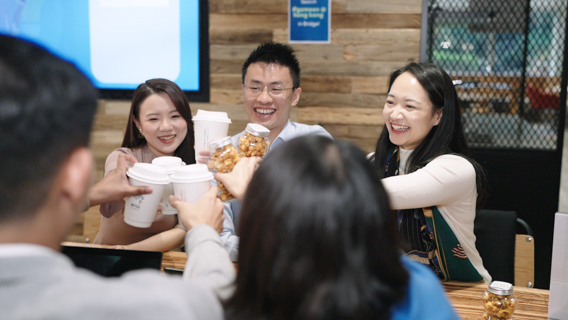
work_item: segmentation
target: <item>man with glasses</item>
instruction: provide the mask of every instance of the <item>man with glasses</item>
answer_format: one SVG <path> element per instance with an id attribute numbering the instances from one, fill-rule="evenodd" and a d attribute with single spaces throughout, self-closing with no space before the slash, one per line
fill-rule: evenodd
<path id="1" fill-rule="evenodd" d="M 321 134 L 330 136 L 328 132 L 320 126 L 316 125 L 312 126 L 289 121 L 291 108 L 298 104 L 302 90 L 300 86 L 300 69 L 298 61 L 292 48 L 283 44 L 269 42 L 262 44 L 251 53 L 242 67 L 243 95 L 244 107 L 250 122 L 262 125 L 270 130 L 269 139 L 273 148 L 281 143 L 295 137 L 307 134 Z M 235 144 L 242 133 L 233 137 Z"/>
<path id="2" fill-rule="evenodd" d="M 271 144 L 269 150 L 276 148 L 279 144 L 299 136 L 310 134 L 319 134 L 332 137 L 325 129 L 318 125 L 309 125 L 293 122 L 289 120 L 291 108 L 298 104 L 302 90 L 300 86 L 300 66 L 291 46 L 270 42 L 259 45 L 249 56 L 242 67 L 242 91 L 245 110 L 250 122 L 262 125 L 270 130 L 269 140 Z M 220 237 L 234 262 L 238 254 L 238 238 L 235 233 L 236 220 L 240 205 L 239 201 L 233 200 L 226 203 L 224 229 Z M 245 131 L 233 136 L 233 144 L 237 147 L 238 141 Z"/>

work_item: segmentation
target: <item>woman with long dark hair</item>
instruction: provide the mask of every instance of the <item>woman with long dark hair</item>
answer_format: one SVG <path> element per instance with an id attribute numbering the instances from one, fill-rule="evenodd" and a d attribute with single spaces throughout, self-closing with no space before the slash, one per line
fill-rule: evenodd
<path id="1" fill-rule="evenodd" d="M 173 82 L 166 79 L 151 79 L 139 85 L 134 93 L 127 126 L 121 148 L 114 150 L 107 158 L 105 166 L 105 175 L 116 168 L 117 159 L 120 154 L 128 154 L 134 156 L 140 163 L 151 163 L 154 158 L 162 156 L 178 156 L 187 164 L 195 164 L 194 147 L 194 135 L 191 111 L 189 103 L 183 91 Z M 116 245 L 121 248 L 160 251 L 165 251 L 182 246 L 186 232 L 178 222 L 177 215 L 163 215 L 158 211 L 157 217 L 149 228 L 137 228 L 124 223 L 124 201 L 120 200 L 101 205 L 100 211 L 103 216 L 100 228 L 94 243 Z"/>
<path id="2" fill-rule="evenodd" d="M 397 210 L 398 223 L 407 254 L 414 260 L 430 266 L 441 279 L 478 282 L 491 282 L 490 277 L 475 246 L 473 227 L 477 206 L 483 202 L 485 191 L 485 173 L 481 166 L 467 156 L 467 145 L 463 133 L 457 95 L 451 79 L 445 71 L 431 63 L 411 63 L 391 74 L 388 93 L 383 112 L 385 125 L 378 140 L 373 162 L 391 201 L 391 208 Z"/>
<path id="3" fill-rule="evenodd" d="M 401 255 L 395 217 L 390 210 L 387 196 L 375 171 L 362 151 L 349 142 L 335 142 L 329 138 L 315 135 L 310 135 L 294 139 L 272 151 L 260 165 L 251 180 L 245 195 L 239 223 L 240 245 L 235 293 L 226 303 L 226 319 L 458 319 L 445 296 L 439 280 L 429 269 Z"/>

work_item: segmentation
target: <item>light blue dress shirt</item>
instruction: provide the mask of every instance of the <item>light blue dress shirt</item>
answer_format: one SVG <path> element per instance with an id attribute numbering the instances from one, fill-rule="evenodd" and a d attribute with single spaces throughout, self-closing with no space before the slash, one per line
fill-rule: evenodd
<path id="1" fill-rule="evenodd" d="M 239 238 L 235 234 L 235 227 L 240 209 L 240 201 L 234 199 L 224 203 L 225 206 L 224 211 L 225 219 L 223 225 L 224 228 L 220 235 L 222 242 L 232 261 L 237 261 L 238 251 L 238 246 Z M 317 134 L 332 137 L 324 128 L 318 125 L 309 125 L 288 121 L 283 129 L 275 140 L 271 142 L 269 152 L 283 143 L 297 137 L 310 134 Z M 236 147 L 238 144 L 238 139 L 246 132 L 242 130 L 242 132 L 232 137 L 232 142 Z"/>

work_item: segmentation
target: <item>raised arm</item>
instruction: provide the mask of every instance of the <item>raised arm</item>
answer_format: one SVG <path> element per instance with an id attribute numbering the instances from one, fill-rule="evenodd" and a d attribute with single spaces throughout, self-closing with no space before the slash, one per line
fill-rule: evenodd
<path id="1" fill-rule="evenodd" d="M 222 228 L 223 220 L 223 203 L 217 198 L 218 188 L 212 187 L 197 203 L 193 204 L 183 202 L 174 196 L 170 196 L 169 200 L 173 207 L 177 209 L 179 220 L 188 230 L 185 242 L 185 246 L 188 257 L 183 278 L 201 283 L 203 286 L 212 287 L 221 299 L 226 299 L 232 295 L 233 289 L 232 285 L 236 274 L 235 269 L 221 243 L 218 233 Z"/>
<path id="2" fill-rule="evenodd" d="M 126 173 L 129 167 L 126 162 L 134 163 L 138 162 L 134 156 L 126 154 L 120 154 L 118 156 L 116 168 L 108 173 L 103 179 L 90 188 L 88 195 L 89 206 L 93 206 L 109 202 L 120 200 L 126 197 L 131 196 L 151 193 L 152 189 L 149 187 L 136 187 L 130 186 Z"/>
<path id="3" fill-rule="evenodd" d="M 476 190 L 476 179 L 475 170 L 472 164 L 466 159 L 462 157 L 454 155 L 444 155 L 435 159 L 423 168 L 409 174 L 384 178 L 382 182 L 389 196 L 391 208 L 396 210 L 401 209 L 418 208 L 432 206 L 448 205 L 457 199 L 466 197 Z"/>
<path id="4" fill-rule="evenodd" d="M 150 237 L 138 242 L 127 245 L 121 245 L 113 246 L 113 248 L 116 248 L 132 250 L 159 251 L 165 252 L 180 247 L 184 244 L 184 240 L 187 232 L 183 229 L 178 227 L 174 227 L 174 228 L 167 230 Z"/>

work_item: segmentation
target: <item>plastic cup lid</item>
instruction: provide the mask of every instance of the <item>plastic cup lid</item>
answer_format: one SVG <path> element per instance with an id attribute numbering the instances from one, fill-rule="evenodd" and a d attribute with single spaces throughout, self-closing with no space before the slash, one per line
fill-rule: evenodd
<path id="1" fill-rule="evenodd" d="M 126 174 L 130 177 L 137 180 L 148 183 L 161 185 L 162 184 L 168 184 L 170 181 L 166 172 L 166 169 L 160 166 L 152 164 L 146 163 L 135 163 L 134 166 L 129 169 Z"/>
<path id="2" fill-rule="evenodd" d="M 192 164 L 186 166 L 180 167 L 174 170 L 174 171 L 170 177 L 171 181 L 175 183 L 183 183 L 200 182 L 214 179 L 213 178 L 213 175 L 208 169 L 207 165 L 203 164 Z"/>
<path id="3" fill-rule="evenodd" d="M 228 118 L 228 114 L 225 112 L 207 111 L 198 109 L 196 115 L 191 119 L 194 121 L 214 121 L 228 123 L 232 123 L 230 119 Z"/>
<path id="4" fill-rule="evenodd" d="M 178 168 L 183 165 L 182 159 L 178 157 L 172 156 L 161 156 L 163 157 L 159 157 L 152 160 L 152 164 L 160 166 L 166 169 L 167 174 L 171 174 L 172 173 L 174 169 Z"/>
<path id="5" fill-rule="evenodd" d="M 488 287 L 488 291 L 494 294 L 499 295 L 511 295 L 513 292 L 513 285 L 507 282 L 497 281 L 493 281 Z"/>
<path id="6" fill-rule="evenodd" d="M 246 127 L 246 131 L 256 136 L 261 137 L 268 137 L 270 133 L 270 130 L 263 126 L 259 124 L 252 123 L 248 123 Z"/>

